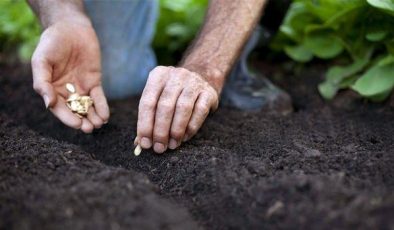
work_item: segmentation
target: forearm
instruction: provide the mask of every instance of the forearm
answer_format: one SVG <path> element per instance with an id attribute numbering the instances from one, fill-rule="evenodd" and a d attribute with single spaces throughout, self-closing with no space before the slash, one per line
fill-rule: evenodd
<path id="1" fill-rule="evenodd" d="M 181 66 L 192 71 L 199 73 L 206 78 L 217 91 L 220 92 L 227 74 L 228 74 L 239 55 L 261 16 L 266 0 L 211 0 L 204 24 L 199 35 L 187 52 L 181 64 Z"/>
<path id="2" fill-rule="evenodd" d="M 28 2 L 32 8 L 39 18 L 42 25 L 45 28 L 49 27 L 57 22 L 66 21 L 70 21 L 81 24 L 90 25 L 90 21 L 84 12 L 83 0 L 28 0 Z"/>

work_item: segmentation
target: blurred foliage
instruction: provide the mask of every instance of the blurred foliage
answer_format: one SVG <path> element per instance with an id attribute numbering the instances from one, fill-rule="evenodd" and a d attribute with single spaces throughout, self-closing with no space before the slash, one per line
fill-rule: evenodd
<path id="1" fill-rule="evenodd" d="M 160 0 L 160 15 L 157 26 L 156 36 L 154 42 L 154 47 L 158 56 L 159 62 L 166 63 L 174 63 L 186 48 L 188 44 L 192 41 L 196 33 L 197 33 L 204 18 L 206 8 L 208 4 L 208 0 Z"/>
<path id="2" fill-rule="evenodd" d="M 179 59 L 182 52 L 191 41 L 197 32 L 203 20 L 208 1 L 209 0 L 160 0 L 160 17 L 157 26 L 157 32 L 154 41 L 154 47 L 161 63 L 169 63 L 174 64 Z M 39 38 L 40 28 L 37 20 L 27 4 L 24 0 L 0 0 L 0 52 L 10 55 L 16 51 L 20 59 L 24 61 L 28 61 L 32 53 Z"/>
<path id="3" fill-rule="evenodd" d="M 299 62 L 310 62 L 314 57 L 322 59 L 345 59 L 345 65 L 333 66 L 327 71 L 325 81 L 319 85 L 319 90 L 322 96 L 327 99 L 332 99 L 340 89 L 351 88 L 363 96 L 375 101 L 381 101 L 388 97 L 394 86 L 394 32 L 392 28 L 394 24 L 394 0 L 294 0 L 280 28 L 280 32 L 271 46 L 275 49 L 283 50 L 292 59 Z"/>
<path id="4" fill-rule="evenodd" d="M 392 76 L 394 68 L 394 31 L 391 27 L 394 23 L 394 0 L 294 0 L 283 22 L 275 39 L 270 45 L 272 49 L 282 51 L 295 61 L 305 63 L 317 58 L 324 59 L 335 59 L 337 63 L 343 63 L 343 65 L 333 66 L 326 72 L 326 80 L 319 85 L 319 91 L 325 99 L 332 99 L 340 89 L 351 88 L 363 96 L 376 101 L 384 100 L 390 93 L 394 87 L 394 75 Z M 203 20 L 208 0 L 160 0 L 160 13 L 154 45 L 160 64 L 173 64 L 180 59 L 182 53 L 198 31 Z M 0 0 L 0 54 L 7 54 L 12 56 L 15 52 L 22 61 L 28 61 L 39 38 L 40 28 L 36 18 L 24 0 Z"/>
<path id="5" fill-rule="evenodd" d="M 33 13 L 28 6 L 25 1 L 21 0 L 0 0 L 0 52 L 7 55 L 11 56 L 11 54 L 17 52 L 19 58 L 23 61 L 27 61 L 29 60 L 39 38 L 40 31 L 40 27 Z"/>

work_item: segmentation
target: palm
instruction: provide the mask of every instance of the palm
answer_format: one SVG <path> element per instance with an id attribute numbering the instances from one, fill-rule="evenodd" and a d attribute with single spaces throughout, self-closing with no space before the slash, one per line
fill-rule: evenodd
<path id="1" fill-rule="evenodd" d="M 37 78 L 42 77 L 46 73 L 48 77 L 47 81 L 52 89 L 54 101 L 51 105 L 51 111 L 61 120 L 67 125 L 76 128 L 80 128 L 86 132 L 90 132 L 94 127 L 98 128 L 104 122 L 108 119 L 108 108 L 102 91 L 101 82 L 101 75 L 100 54 L 99 45 L 95 34 L 92 28 L 86 26 L 78 25 L 58 24 L 46 30 L 42 36 L 33 58 L 33 68 L 34 80 L 40 82 Z M 68 83 L 72 83 L 75 86 L 78 93 L 82 95 L 88 95 L 92 97 L 95 103 L 95 108 L 92 108 L 87 118 L 81 120 L 76 116 L 65 109 L 65 101 L 69 94 L 64 86 Z M 44 71 L 44 73 L 37 72 L 39 70 Z"/>

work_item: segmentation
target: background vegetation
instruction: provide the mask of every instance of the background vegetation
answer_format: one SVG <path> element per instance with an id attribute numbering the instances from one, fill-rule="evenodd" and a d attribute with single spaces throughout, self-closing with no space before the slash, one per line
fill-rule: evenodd
<path id="1" fill-rule="evenodd" d="M 333 98 L 339 90 L 349 88 L 374 101 L 384 100 L 392 92 L 394 85 L 394 32 L 392 28 L 394 24 L 394 0 L 294 0 L 275 38 L 270 46 L 272 50 L 283 52 L 296 62 L 304 63 L 312 61 L 316 58 L 331 61 L 328 63 L 336 63 L 326 72 L 326 80 L 318 86 L 322 96 L 327 99 Z M 154 41 L 154 47 L 161 64 L 172 64 L 181 57 L 182 52 L 191 41 L 198 30 L 203 19 L 208 0 L 160 0 L 161 11 L 157 27 L 157 34 Z M 39 38 L 40 28 L 33 14 L 23 0 L 0 0 L 0 59 L 11 59 L 16 53 L 21 61 L 28 61 Z"/>
<path id="2" fill-rule="evenodd" d="M 283 51 L 296 62 L 310 62 L 313 58 L 328 59 L 334 59 L 343 64 L 329 68 L 324 82 L 318 86 L 321 95 L 327 99 L 333 98 L 339 89 L 350 88 L 367 98 L 376 101 L 384 100 L 391 92 L 394 86 L 394 0 L 294 0 L 275 40 L 272 47 Z"/>
<path id="3" fill-rule="evenodd" d="M 12 59 L 16 56 L 12 54 L 16 52 L 18 57 L 23 61 L 28 61 L 38 41 L 40 32 L 40 28 L 37 20 L 25 1 L 21 0 L 0 0 L 0 52 L 3 59 L 5 59 L 5 56 Z"/>
<path id="4" fill-rule="evenodd" d="M 163 64 L 172 64 L 181 57 L 182 53 L 187 47 L 187 46 L 192 40 L 198 31 L 203 20 L 208 2 L 208 0 L 160 0 L 160 15 L 158 23 L 156 36 L 154 41 L 154 45 L 159 61 Z"/>

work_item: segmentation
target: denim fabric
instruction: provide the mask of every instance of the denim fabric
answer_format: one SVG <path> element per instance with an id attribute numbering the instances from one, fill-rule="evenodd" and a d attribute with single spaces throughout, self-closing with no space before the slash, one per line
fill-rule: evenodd
<path id="1" fill-rule="evenodd" d="M 106 94 L 109 99 L 118 99 L 140 94 L 144 87 L 149 73 L 157 64 L 154 52 L 151 46 L 155 31 L 156 23 L 158 15 L 158 0 L 85 0 L 85 8 L 93 23 L 95 29 L 100 41 L 102 54 L 103 80 L 103 84 Z M 249 70 L 247 63 L 248 57 L 250 53 L 256 45 L 259 39 L 260 29 L 256 29 L 256 31 L 247 44 L 238 61 L 235 65 L 223 90 L 222 99 L 222 104 L 234 106 L 243 109 L 261 108 L 265 103 L 266 93 L 260 93 L 272 87 L 268 87 L 268 80 L 260 81 Z M 260 94 L 264 96 L 255 96 Z"/>
<path id="2" fill-rule="evenodd" d="M 141 93 L 144 87 L 149 73 L 157 64 L 156 58 L 151 46 L 155 31 L 156 22 L 158 15 L 158 0 L 85 0 L 85 8 L 92 21 L 100 42 L 101 47 L 103 75 L 102 79 L 105 92 L 109 99 L 117 99 L 139 94 Z"/>

